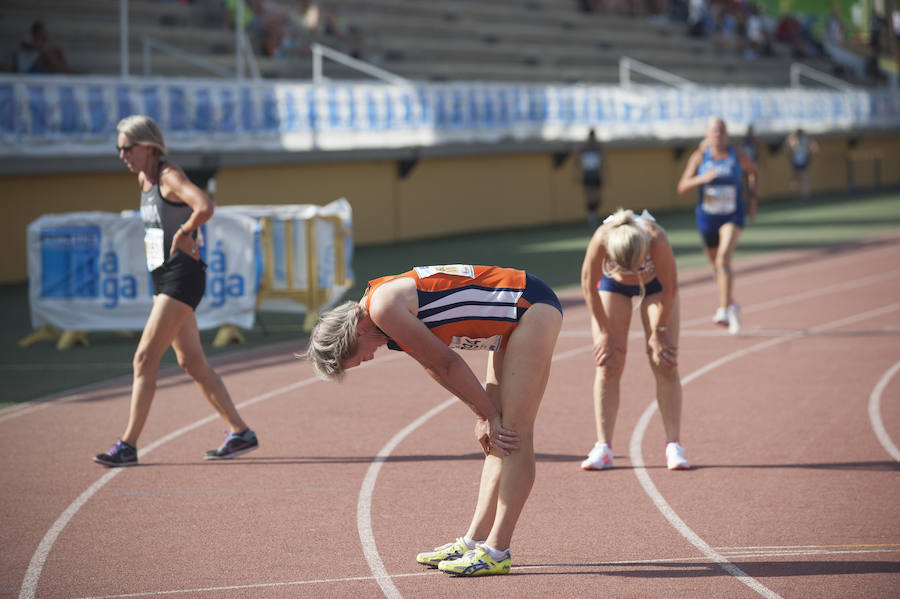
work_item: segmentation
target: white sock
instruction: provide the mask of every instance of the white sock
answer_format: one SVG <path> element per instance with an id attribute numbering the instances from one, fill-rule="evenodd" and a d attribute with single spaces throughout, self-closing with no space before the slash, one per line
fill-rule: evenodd
<path id="1" fill-rule="evenodd" d="M 493 548 L 485 543 L 482 543 L 481 546 L 493 559 L 498 560 L 502 560 L 507 558 L 509 554 L 509 549 L 502 551 Z"/>
<path id="2" fill-rule="evenodd" d="M 480 542 L 472 539 L 466 536 L 465 535 L 462 539 L 465 545 L 471 550 L 476 548 L 476 547 Z"/>

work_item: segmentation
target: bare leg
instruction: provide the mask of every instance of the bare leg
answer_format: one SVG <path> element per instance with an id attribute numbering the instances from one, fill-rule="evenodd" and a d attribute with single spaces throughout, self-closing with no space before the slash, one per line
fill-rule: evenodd
<path id="1" fill-rule="evenodd" d="M 122 437 L 123 441 L 135 447 L 145 424 L 155 392 L 160 361 L 185 321 L 193 313 L 190 307 L 165 295 L 155 295 L 151 312 L 140 339 L 133 361 L 134 378 L 128 424 Z"/>
<path id="2" fill-rule="evenodd" d="M 650 363 L 656 382 L 657 401 L 663 422 L 667 443 L 679 441 L 682 406 L 682 391 L 679 372 L 677 368 L 672 368 L 657 362 L 651 356 Z M 658 315 L 661 310 L 661 294 L 657 293 L 644 299 L 641 308 L 642 323 L 645 331 L 645 341 L 649 339 L 651 331 L 650 322 L 658 322 Z M 668 323 L 669 339 L 674 346 L 678 346 L 680 330 L 680 301 L 677 294 L 675 308 Z"/>
<path id="3" fill-rule="evenodd" d="M 205 397 L 217 412 L 221 415 L 228 425 L 230 432 L 235 433 L 241 432 L 248 428 L 240 416 L 221 378 L 209 365 L 204 354 L 195 317 L 192 313 L 185 321 L 172 343 L 179 364 L 198 386 Z"/>
<path id="4" fill-rule="evenodd" d="M 604 365 L 596 368 L 593 388 L 595 417 L 599 442 L 612 445 L 613 434 L 620 400 L 620 380 L 625 367 L 626 355 L 621 352 L 615 352 Z M 603 291 L 600 295 L 609 323 L 609 333 L 627 345 L 628 333 L 631 320 L 631 299 L 620 294 Z M 600 329 L 592 317 L 591 322 L 593 338 L 595 342 L 599 339 Z"/>
<path id="5" fill-rule="evenodd" d="M 515 526 L 532 487 L 535 475 L 535 461 L 533 439 L 534 423 L 548 380 L 552 355 L 562 322 L 562 316 L 557 309 L 546 304 L 535 304 L 529 308 L 512 334 L 502 360 L 501 386 L 500 391 L 503 425 L 519 433 L 519 449 L 502 458 L 496 516 L 486 543 L 497 549 L 509 548 Z M 489 456 L 489 461 L 497 458 Z"/>
<path id="6" fill-rule="evenodd" d="M 734 302 L 733 289 L 732 258 L 740 237 L 742 229 L 733 223 L 726 223 L 720 227 L 720 242 L 718 247 L 715 251 L 714 264 L 721 308 L 726 308 Z"/>
<path id="7" fill-rule="evenodd" d="M 500 456 L 490 455 L 485 457 L 475 512 L 466 534 L 472 540 L 483 541 L 487 538 L 496 516 L 497 500 L 500 476 L 503 461 Z M 505 351 L 489 352 L 485 389 L 496 407 L 500 408 L 500 377 Z"/>

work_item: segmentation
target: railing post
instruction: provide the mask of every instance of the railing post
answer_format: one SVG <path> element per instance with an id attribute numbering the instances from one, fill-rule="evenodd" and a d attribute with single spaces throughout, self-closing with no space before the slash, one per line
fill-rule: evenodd
<path id="1" fill-rule="evenodd" d="M 151 45 L 150 41 L 147 36 L 142 36 L 142 50 L 143 72 L 144 76 L 150 76 L 151 72 L 151 58 L 150 54 L 151 50 Z"/>
<path id="2" fill-rule="evenodd" d="M 128 23 L 128 0 L 120 0 L 119 5 L 120 37 L 120 73 L 122 77 L 129 77 L 129 72 Z"/>
<path id="3" fill-rule="evenodd" d="M 235 29 L 235 42 L 236 46 L 235 55 L 235 59 L 236 77 L 238 81 L 242 81 L 244 74 L 244 14 L 245 6 L 243 0 L 237 0 L 235 3 L 235 11 L 234 15 L 235 21 L 234 25 Z"/>
<path id="4" fill-rule="evenodd" d="M 323 76 L 322 67 L 322 51 L 318 44 L 312 44 L 313 60 L 313 80 L 314 84 L 319 85 L 322 83 Z"/>

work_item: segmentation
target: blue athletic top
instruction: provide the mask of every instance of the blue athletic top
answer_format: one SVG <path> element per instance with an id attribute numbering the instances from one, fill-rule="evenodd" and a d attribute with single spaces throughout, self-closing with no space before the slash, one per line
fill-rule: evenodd
<path id="1" fill-rule="evenodd" d="M 718 217 L 744 213 L 744 208 L 742 200 L 743 174 L 740 162 L 733 147 L 729 147 L 728 154 L 724 159 L 716 160 L 712 158 L 710 148 L 705 149 L 697 174 L 701 174 L 714 169 L 717 173 L 717 177 L 699 188 L 697 209 L 696 211 L 698 218 L 707 215 Z"/>

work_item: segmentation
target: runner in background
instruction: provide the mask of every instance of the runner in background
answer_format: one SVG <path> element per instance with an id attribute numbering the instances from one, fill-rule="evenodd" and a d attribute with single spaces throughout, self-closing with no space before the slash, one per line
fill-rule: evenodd
<path id="1" fill-rule="evenodd" d="M 679 195 L 698 188 L 698 199 L 695 210 L 696 225 L 701 235 L 706 254 L 714 269 L 717 284 L 719 305 L 713 317 L 713 323 L 728 327 L 730 334 L 737 334 L 741 331 L 740 308 L 733 295 L 734 279 L 732 271 L 733 255 L 747 218 L 752 222 L 757 211 L 757 193 L 759 180 L 757 166 L 750 157 L 730 144 L 725 122 L 719 116 L 709 119 L 705 137 L 689 158 L 677 187 Z M 746 205 L 743 199 L 743 179 L 746 173 L 749 199 Z"/>

